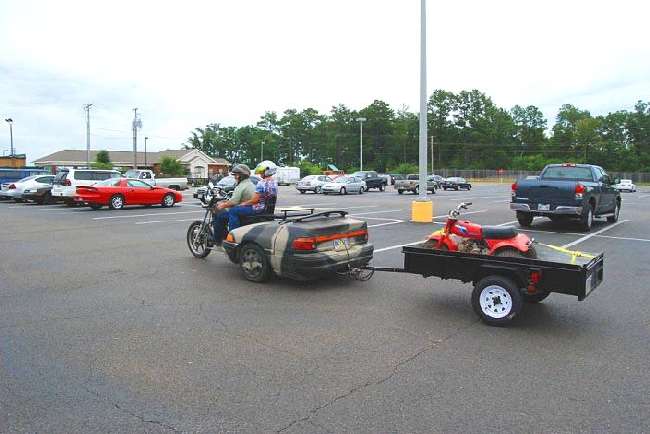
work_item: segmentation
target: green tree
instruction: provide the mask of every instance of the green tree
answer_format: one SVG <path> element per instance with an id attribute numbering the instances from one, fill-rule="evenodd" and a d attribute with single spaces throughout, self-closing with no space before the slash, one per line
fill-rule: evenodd
<path id="1" fill-rule="evenodd" d="M 173 177 L 174 176 L 180 176 L 185 173 L 185 169 L 181 163 L 176 159 L 170 156 L 162 156 L 160 163 L 160 170 L 162 174 Z"/>
<path id="2" fill-rule="evenodd" d="M 100 150 L 96 155 L 96 162 L 92 163 L 92 167 L 96 169 L 112 169 L 113 165 L 110 160 L 109 152 L 105 150 Z"/>

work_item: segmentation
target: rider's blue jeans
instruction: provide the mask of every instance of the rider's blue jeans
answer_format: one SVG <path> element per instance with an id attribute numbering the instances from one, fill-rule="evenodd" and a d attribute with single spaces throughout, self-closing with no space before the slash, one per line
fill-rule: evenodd
<path id="1" fill-rule="evenodd" d="M 223 240 L 223 235 L 225 231 L 228 224 L 229 218 L 229 214 L 227 210 L 220 210 L 213 215 L 213 219 L 212 223 L 213 227 L 214 237 L 213 241 L 217 244 L 220 244 Z"/>
<path id="2" fill-rule="evenodd" d="M 239 205 L 232 208 L 228 211 L 228 226 L 229 232 L 241 226 L 241 217 L 253 215 L 259 213 L 252 209 L 254 208 L 250 205 L 241 206 Z"/>

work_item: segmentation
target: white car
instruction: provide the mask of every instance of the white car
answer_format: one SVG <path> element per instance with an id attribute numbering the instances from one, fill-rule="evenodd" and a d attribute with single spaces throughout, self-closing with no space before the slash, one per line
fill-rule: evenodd
<path id="1" fill-rule="evenodd" d="M 323 185 L 329 182 L 332 182 L 332 179 L 325 175 L 310 175 L 303 178 L 296 183 L 296 188 L 302 195 L 307 191 L 311 191 L 315 193 L 321 193 Z"/>
<path id="2" fill-rule="evenodd" d="M 29 193 L 38 189 L 52 185 L 55 175 L 33 175 L 12 183 L 5 183 L 0 186 L 0 195 L 6 198 L 11 199 L 17 202 L 23 202 L 23 193 Z"/>
<path id="3" fill-rule="evenodd" d="M 74 203 L 74 198 L 76 191 L 76 187 L 81 186 L 91 186 L 97 182 L 106 180 L 112 178 L 121 178 L 121 172 L 114 170 L 77 169 L 76 169 L 61 170 L 55 178 L 51 192 L 51 196 L 56 199 L 62 199 L 66 204 L 71 205 Z"/>
<path id="4" fill-rule="evenodd" d="M 339 176 L 332 181 L 327 183 L 322 186 L 322 191 L 325 195 L 333 193 L 338 194 L 345 195 L 349 193 L 353 193 L 362 194 L 366 188 L 365 182 L 359 178 L 348 176 Z"/>
<path id="5" fill-rule="evenodd" d="M 628 179 L 621 179 L 619 183 L 615 185 L 615 188 L 619 191 L 621 191 L 636 192 L 636 187 L 632 182 L 632 180 Z"/>

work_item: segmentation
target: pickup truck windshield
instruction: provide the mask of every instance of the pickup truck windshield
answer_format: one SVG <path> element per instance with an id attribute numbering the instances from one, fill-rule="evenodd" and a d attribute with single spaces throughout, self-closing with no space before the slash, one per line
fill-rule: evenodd
<path id="1" fill-rule="evenodd" d="M 593 181 L 592 172 L 590 168 L 586 167 L 558 166 L 552 166 L 554 167 L 549 167 L 542 173 L 541 178 L 543 180 L 568 180 L 589 181 Z"/>

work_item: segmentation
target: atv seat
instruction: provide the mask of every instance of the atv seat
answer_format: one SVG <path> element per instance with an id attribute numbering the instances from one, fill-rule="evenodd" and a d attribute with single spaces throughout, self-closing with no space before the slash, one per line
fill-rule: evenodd
<path id="1" fill-rule="evenodd" d="M 488 239 L 505 239 L 514 238 L 518 233 L 514 227 L 487 226 L 482 226 L 482 232 L 483 238 Z"/>
<path id="2" fill-rule="evenodd" d="M 242 226 L 266 221 L 270 221 L 276 219 L 274 214 L 277 196 L 271 196 L 266 203 L 264 212 L 258 214 L 247 216 L 242 216 L 241 221 Z"/>

